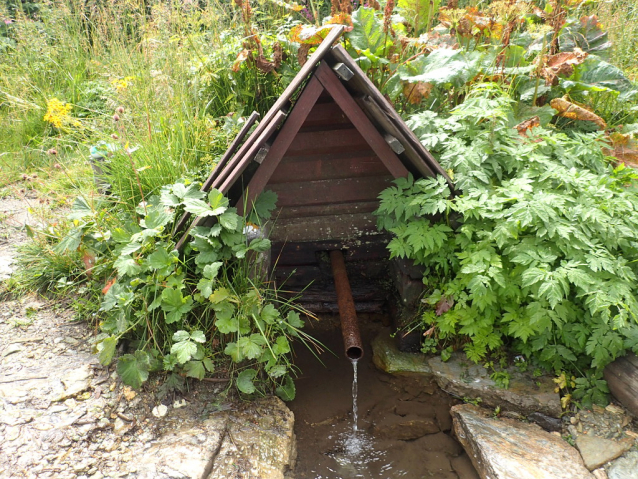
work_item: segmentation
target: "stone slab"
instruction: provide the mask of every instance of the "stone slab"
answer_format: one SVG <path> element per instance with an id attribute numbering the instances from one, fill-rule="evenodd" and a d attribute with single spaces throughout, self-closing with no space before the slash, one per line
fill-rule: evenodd
<path id="1" fill-rule="evenodd" d="M 605 466 L 606 473 L 609 479 L 638 479 L 638 451 L 630 451 L 622 457 Z"/>
<path id="2" fill-rule="evenodd" d="M 617 458 L 632 447 L 634 440 L 617 441 L 583 434 L 579 434 L 576 438 L 576 446 L 580 452 L 586 467 L 592 471 Z"/>
<path id="3" fill-rule="evenodd" d="M 294 468 L 296 457 L 296 445 L 294 433 L 294 415 L 281 400 L 275 397 L 268 397 L 253 403 L 246 404 L 244 408 L 231 414 L 222 444 L 216 456 L 208 479 L 283 479 L 288 472 Z"/>
<path id="4" fill-rule="evenodd" d="M 500 419 L 491 417 L 488 411 L 469 404 L 462 404 L 451 409 L 456 434 L 482 479 L 594 479 L 593 475 L 586 469 L 577 450 L 565 442 L 560 436 L 549 433 L 537 426 L 509 419 Z"/>
<path id="5" fill-rule="evenodd" d="M 558 418 L 562 412 L 559 395 L 555 391 L 555 385 L 550 377 L 544 376 L 537 378 L 533 378 L 529 375 L 521 373 L 514 368 L 508 371 L 511 377 L 508 389 L 501 388 L 490 378 L 488 370 L 481 365 L 475 364 L 468 360 L 464 354 L 454 353 L 447 362 L 443 362 L 440 357 L 429 358 L 427 362 L 438 383 L 439 387 L 450 394 L 462 398 L 481 399 L 481 404 L 490 407 L 499 407 L 505 411 L 513 411 L 525 415 L 539 412 L 548 416 Z"/>
<path id="6" fill-rule="evenodd" d="M 414 374 L 431 375 L 432 371 L 428 364 L 426 356 L 422 354 L 406 353 L 398 350 L 395 340 L 386 333 L 381 333 L 372 341 L 373 359 L 375 366 L 381 370 L 391 374 L 404 375 Z"/>

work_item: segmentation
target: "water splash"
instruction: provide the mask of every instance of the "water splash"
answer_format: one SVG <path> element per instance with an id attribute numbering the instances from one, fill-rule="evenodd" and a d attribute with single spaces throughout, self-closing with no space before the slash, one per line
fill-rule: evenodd
<path id="1" fill-rule="evenodd" d="M 352 386 L 353 408 L 353 431 L 356 433 L 358 430 L 358 403 L 357 399 L 358 393 L 358 381 L 357 366 L 358 360 L 351 360 L 353 367 L 353 382 Z"/>

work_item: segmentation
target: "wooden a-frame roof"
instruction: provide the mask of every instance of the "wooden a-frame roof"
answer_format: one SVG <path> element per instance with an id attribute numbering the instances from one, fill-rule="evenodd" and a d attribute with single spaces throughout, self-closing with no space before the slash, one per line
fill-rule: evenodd
<path id="1" fill-rule="evenodd" d="M 373 84 L 341 45 L 333 45 L 343 32 L 343 26 L 336 26 L 331 31 L 245 141 L 245 137 L 259 117 L 258 113 L 253 113 L 203 185 L 201 190 L 206 191 L 215 188 L 228 195 L 242 214 L 245 206 L 249 209 L 257 197 L 264 189 L 321 95 L 329 95 L 394 178 L 405 177 L 410 173 L 417 177 L 431 177 L 440 174 L 452 185 L 450 178 L 434 158 L 424 147 L 387 100 Z M 185 213 L 176 226 L 175 233 L 184 232 L 176 248 L 181 249 L 187 240 L 189 228 L 204 224 L 206 218 L 197 217 L 188 229 L 184 231 L 191 213 Z"/>

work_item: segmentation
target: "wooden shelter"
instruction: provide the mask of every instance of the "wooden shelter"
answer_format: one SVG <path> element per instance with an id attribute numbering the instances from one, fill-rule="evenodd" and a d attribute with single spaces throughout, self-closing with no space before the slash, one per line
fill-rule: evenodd
<path id="1" fill-rule="evenodd" d="M 307 306 L 318 311 L 336 310 L 331 291 L 332 278 L 323 253 L 335 249 L 344 251 L 349 275 L 353 277 L 353 294 L 359 311 L 377 311 L 384 300 L 370 280 L 376 277 L 388 280 L 387 236 L 378 232 L 373 211 L 379 206 L 378 194 L 395 179 L 412 173 L 415 177 L 442 175 L 450 181 L 445 172 L 409 129 L 390 104 L 366 76 L 341 45 L 333 46 L 344 29 L 340 26 L 333 29 L 246 140 L 243 139 L 259 115 L 254 113 L 201 189 L 216 188 L 225 193 L 241 212 L 250 207 L 259 194 L 266 190 L 273 190 L 278 195 L 277 208 L 269 234 L 273 243 L 272 254 L 275 276 L 280 284 L 286 280 L 286 289 L 301 289 L 313 281 L 317 287 L 308 289 L 303 298 Z M 186 214 L 177 227 L 183 230 L 188 220 Z M 178 244 L 179 249 L 187 239 L 187 230 Z M 206 219 L 196 218 L 191 225 L 202 224 Z"/>

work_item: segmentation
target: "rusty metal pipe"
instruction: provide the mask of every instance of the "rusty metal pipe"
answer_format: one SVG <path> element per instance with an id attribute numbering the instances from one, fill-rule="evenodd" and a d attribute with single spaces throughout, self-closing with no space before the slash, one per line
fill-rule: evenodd
<path id="1" fill-rule="evenodd" d="M 338 250 L 331 250 L 330 255 L 331 263 L 337 297 L 346 357 L 354 361 L 358 360 L 363 356 L 363 352 L 356 313 L 354 302 L 351 289 L 347 275 L 343 253 Z"/>

